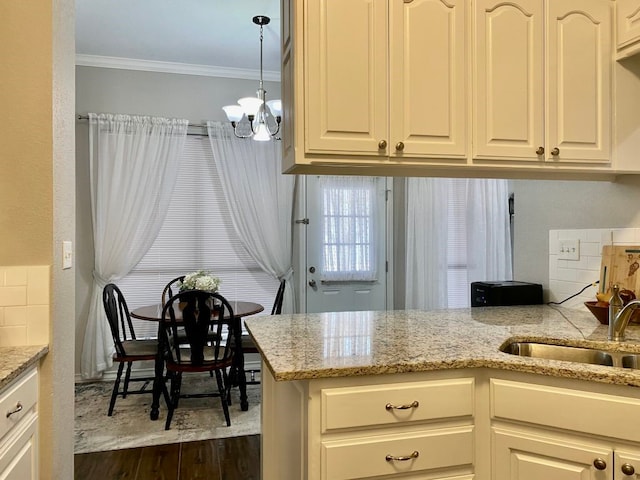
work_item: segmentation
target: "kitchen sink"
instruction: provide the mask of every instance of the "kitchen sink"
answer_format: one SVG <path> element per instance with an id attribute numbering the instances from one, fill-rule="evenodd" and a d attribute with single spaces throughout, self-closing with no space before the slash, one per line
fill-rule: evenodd
<path id="1" fill-rule="evenodd" d="M 609 351 L 593 348 L 578 347 L 562 345 L 549 344 L 537 342 L 510 342 L 499 349 L 503 352 L 514 355 L 551 360 L 556 360 L 580 363 L 636 369 L 640 369 L 640 354 L 627 352 Z"/>

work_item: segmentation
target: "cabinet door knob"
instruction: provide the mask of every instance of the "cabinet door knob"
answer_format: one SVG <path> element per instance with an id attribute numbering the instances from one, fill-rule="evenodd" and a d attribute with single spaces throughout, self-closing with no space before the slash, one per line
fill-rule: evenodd
<path id="1" fill-rule="evenodd" d="M 621 470 L 624 475 L 630 476 L 635 474 L 635 471 L 634 466 L 628 463 L 624 463 L 621 467 Z"/>
<path id="2" fill-rule="evenodd" d="M 404 143 L 402 142 L 398 142 L 395 147 L 397 151 L 402 151 L 404 148 Z"/>
<path id="3" fill-rule="evenodd" d="M 605 461 L 601 458 L 596 458 L 593 462 L 594 467 L 598 470 L 605 470 L 607 466 Z"/>
<path id="4" fill-rule="evenodd" d="M 558 156 L 560 152 L 559 148 L 556 147 L 552 149 L 551 154 L 554 156 Z"/>
<path id="5" fill-rule="evenodd" d="M 382 150 L 386 149 L 387 145 L 387 144 L 386 140 L 381 140 L 380 142 L 379 140 L 378 147 L 381 151 Z"/>
<path id="6" fill-rule="evenodd" d="M 536 151 L 536 154 L 539 155 L 544 155 L 545 150 L 544 147 L 540 146 Z"/>

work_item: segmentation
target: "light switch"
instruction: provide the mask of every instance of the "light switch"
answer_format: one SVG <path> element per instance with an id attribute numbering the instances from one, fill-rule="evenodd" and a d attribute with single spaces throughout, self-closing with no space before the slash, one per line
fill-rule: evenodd
<path id="1" fill-rule="evenodd" d="M 63 256 L 62 261 L 63 264 L 62 269 L 68 269 L 72 268 L 73 263 L 73 259 L 72 242 L 70 241 L 62 241 L 62 252 Z"/>

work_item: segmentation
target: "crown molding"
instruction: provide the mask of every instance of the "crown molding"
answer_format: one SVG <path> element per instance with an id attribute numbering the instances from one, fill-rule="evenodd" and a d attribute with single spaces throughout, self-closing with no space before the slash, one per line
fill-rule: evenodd
<path id="1" fill-rule="evenodd" d="M 190 64 L 144 60 L 116 57 L 89 55 L 77 54 L 75 62 L 77 66 L 82 66 L 106 68 L 178 74 L 254 80 L 259 80 L 260 76 L 259 70 L 224 67 Z M 280 72 L 268 71 L 263 71 L 263 80 L 280 82 Z"/>

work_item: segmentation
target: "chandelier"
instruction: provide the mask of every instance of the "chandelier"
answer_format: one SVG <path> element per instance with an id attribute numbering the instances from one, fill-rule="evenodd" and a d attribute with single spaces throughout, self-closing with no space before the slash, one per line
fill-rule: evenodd
<path id="1" fill-rule="evenodd" d="M 257 141 L 267 141 L 273 139 L 278 139 L 277 135 L 280 129 L 282 106 L 281 99 L 266 101 L 266 92 L 263 87 L 263 26 L 270 24 L 270 18 L 263 15 L 253 17 L 253 23 L 260 26 L 260 82 L 256 97 L 245 97 L 238 100 L 236 105 L 227 105 L 222 108 L 233 127 L 235 136 L 241 138 L 252 138 Z"/>

